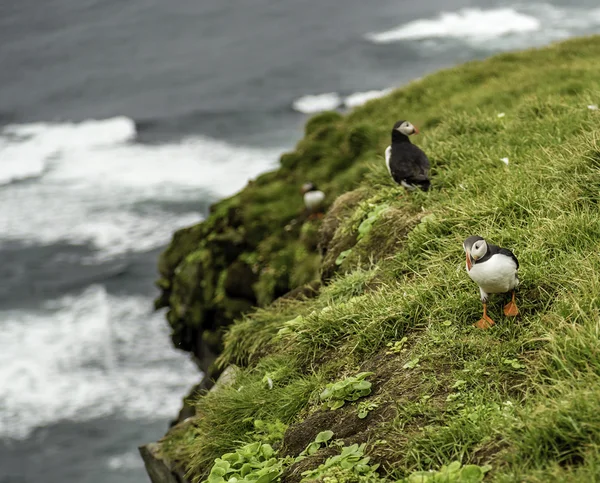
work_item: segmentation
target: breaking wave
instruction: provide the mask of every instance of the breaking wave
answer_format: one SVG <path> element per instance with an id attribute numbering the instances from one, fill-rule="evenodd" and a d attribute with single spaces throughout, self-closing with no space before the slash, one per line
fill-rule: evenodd
<path id="1" fill-rule="evenodd" d="M 201 200 L 214 199 L 229 195 L 242 188 L 248 179 L 274 166 L 281 150 L 244 147 L 201 136 L 191 136 L 176 142 L 154 145 L 136 143 L 136 124 L 126 116 L 104 120 L 75 123 L 41 123 L 5 126 L 0 132 L 0 202 L 3 208 L 0 218 L 1 239 L 41 244 L 62 241 L 93 245 L 100 257 L 109 257 L 133 251 L 144 251 L 166 243 L 175 229 L 201 220 Z M 199 199 L 197 210 L 175 213 L 166 206 L 171 202 L 192 202 Z M 152 207 L 140 208 L 140 203 L 153 201 Z M 32 182 L 18 183 L 14 182 L 32 178 Z"/>
<path id="2" fill-rule="evenodd" d="M 475 47 L 492 50 L 505 50 L 540 45 L 572 36 L 595 32 L 600 29 L 600 8 L 590 10 L 578 7 L 561 7 L 541 3 L 537 4 L 518 4 L 507 7 L 487 9 L 475 8 L 467 8 L 452 12 L 443 12 L 434 18 L 417 19 L 386 31 L 367 34 L 366 39 L 377 44 L 386 44 L 395 42 L 440 39 L 454 39 L 466 42 Z M 433 47 L 440 48 L 436 43 Z"/>

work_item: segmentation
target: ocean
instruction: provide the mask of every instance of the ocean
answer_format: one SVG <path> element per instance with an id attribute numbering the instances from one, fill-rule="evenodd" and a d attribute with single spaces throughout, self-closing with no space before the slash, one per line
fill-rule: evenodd
<path id="1" fill-rule="evenodd" d="M 327 109 L 349 109 L 434 70 L 502 51 L 538 46 L 573 36 L 600 32 L 600 9 L 595 1 L 526 3 L 455 0 L 370 0 L 297 0 L 292 2 L 215 0 L 164 2 L 153 0 L 5 0 L 0 9 L 0 483 L 139 483 L 149 481 L 136 447 L 159 438 L 176 415 L 183 397 L 200 376 L 187 354 L 172 349 L 164 313 L 152 311 L 157 257 L 177 228 L 202 221 L 211 203 L 242 188 L 248 179 L 277 166 L 278 156 L 296 144 L 308 115 Z"/>

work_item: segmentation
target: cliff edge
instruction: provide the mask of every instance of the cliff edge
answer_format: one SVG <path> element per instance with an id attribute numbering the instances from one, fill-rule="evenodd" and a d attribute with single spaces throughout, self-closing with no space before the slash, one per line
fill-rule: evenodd
<path id="1" fill-rule="evenodd" d="M 227 367 L 226 379 L 209 391 L 199 391 L 188 399 L 190 410 L 144 458 L 154 481 L 335 482 L 576 482 L 600 480 L 600 213 L 600 38 L 591 36 L 525 52 L 504 54 L 434 74 L 346 114 L 324 113 L 310 120 L 295 151 L 282 155 L 280 168 L 257 178 L 238 194 L 215 205 L 205 223 L 179 231 L 160 260 L 162 294 L 156 306 L 167 306 L 174 345 L 194 354 L 200 366 L 213 380 Z M 519 317 L 515 320 L 502 315 L 503 297 L 493 297 L 488 308 L 497 325 L 486 331 L 471 326 L 482 316 L 478 289 L 465 273 L 462 240 L 475 233 L 514 251 L 520 261 Z M 382 156 L 394 121 L 407 118 L 423 131 L 415 140 L 432 159 L 432 190 L 408 193 L 389 178 Z M 298 187 L 311 180 L 327 194 L 328 211 L 322 220 L 307 220 Z"/>

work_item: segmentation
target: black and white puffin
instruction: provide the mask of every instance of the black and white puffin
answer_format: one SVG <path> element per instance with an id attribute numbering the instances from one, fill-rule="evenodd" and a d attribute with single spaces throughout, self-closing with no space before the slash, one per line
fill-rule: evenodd
<path id="1" fill-rule="evenodd" d="M 495 323 L 487 314 L 487 301 L 490 294 L 512 292 L 512 300 L 504 306 L 504 315 L 512 317 L 517 316 L 519 312 L 515 302 L 515 290 L 519 283 L 518 274 L 519 263 L 517 258 L 510 250 L 489 244 L 481 236 L 470 236 L 463 243 L 463 248 L 466 254 L 466 270 L 471 279 L 479 285 L 481 300 L 483 304 L 483 316 L 474 326 L 483 329 L 491 327 Z"/>
<path id="2" fill-rule="evenodd" d="M 305 207 L 311 218 L 316 216 L 318 217 L 322 216 L 322 210 L 325 198 L 325 193 L 317 189 L 316 185 L 311 182 L 308 182 L 303 184 L 301 191 L 303 195 Z"/>
<path id="3" fill-rule="evenodd" d="M 385 154 L 386 164 L 389 172 L 393 179 L 399 184 L 412 191 L 418 187 L 425 191 L 429 189 L 430 183 L 429 176 L 430 164 L 429 160 L 423 151 L 418 147 L 411 143 L 408 136 L 419 133 L 418 129 L 408 121 L 401 120 L 394 124 L 391 137 L 391 145 L 387 147 Z"/>

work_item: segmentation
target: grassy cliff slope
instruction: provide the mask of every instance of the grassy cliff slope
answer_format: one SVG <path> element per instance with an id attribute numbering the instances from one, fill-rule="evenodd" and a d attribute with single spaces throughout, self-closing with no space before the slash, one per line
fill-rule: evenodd
<path id="1" fill-rule="evenodd" d="M 236 366 L 232 382 L 196 400 L 196 417 L 174 428 L 162 442 L 162 452 L 194 481 L 304 481 L 494 481 L 501 482 L 600 481 L 600 111 L 587 107 L 600 101 L 600 37 L 574 40 L 533 51 L 505 54 L 431 75 L 345 116 L 325 115 L 307 126 L 307 135 L 295 152 L 284 156 L 279 174 L 266 174 L 237 197 L 240 203 L 260 185 L 271 208 L 295 220 L 299 204 L 282 206 L 279 192 L 296 191 L 298 182 L 307 176 L 337 189 L 354 187 L 334 203 L 319 228 L 324 283 L 313 298 L 285 298 L 268 305 L 276 290 L 265 290 L 263 308 L 241 317 L 227 332 L 219 367 Z M 498 324 L 486 332 L 472 327 L 482 313 L 477 288 L 464 271 L 463 238 L 476 233 L 515 252 L 520 261 L 519 317 L 515 320 L 502 316 L 503 297 L 492 298 L 489 312 Z M 423 133 L 414 139 L 429 155 L 433 170 L 432 191 L 407 194 L 389 179 L 381 154 L 387 145 L 391 125 L 399 118 L 410 119 Z M 267 225 L 257 225 L 256 233 L 239 233 L 239 242 L 257 245 L 270 238 Z M 301 219 L 285 238 L 269 243 L 299 244 L 304 230 Z M 228 200 L 217 208 L 226 211 Z"/>

